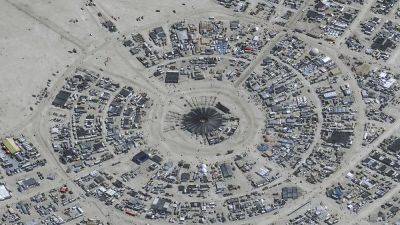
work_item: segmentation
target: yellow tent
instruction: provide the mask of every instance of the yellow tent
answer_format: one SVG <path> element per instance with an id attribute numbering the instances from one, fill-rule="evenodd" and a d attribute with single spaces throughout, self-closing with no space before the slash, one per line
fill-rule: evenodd
<path id="1" fill-rule="evenodd" d="M 15 141 L 11 138 L 6 138 L 3 142 L 4 145 L 8 151 L 12 154 L 16 154 L 16 153 L 21 151 L 21 149 L 16 145 Z"/>

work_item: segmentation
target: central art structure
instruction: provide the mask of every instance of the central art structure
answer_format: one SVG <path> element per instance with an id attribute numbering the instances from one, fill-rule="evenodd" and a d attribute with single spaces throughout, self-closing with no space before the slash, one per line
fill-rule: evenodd
<path id="1" fill-rule="evenodd" d="M 195 96 L 186 99 L 182 97 L 177 103 L 170 105 L 175 110 L 169 110 L 166 114 L 165 119 L 166 125 L 163 130 L 166 132 L 173 131 L 177 131 L 185 140 L 194 140 L 198 143 L 209 145 L 214 145 L 222 142 L 234 135 L 239 126 L 240 119 L 236 116 L 236 112 L 231 110 L 234 106 L 228 101 L 217 101 L 217 97 L 213 96 Z M 189 139 L 184 138 L 189 137 Z"/>
<path id="2" fill-rule="evenodd" d="M 186 114 L 182 115 L 181 127 L 186 130 L 196 135 L 207 136 L 213 132 L 217 130 L 224 125 L 225 120 L 220 112 L 219 112 L 213 107 L 201 107 L 193 108 Z"/>

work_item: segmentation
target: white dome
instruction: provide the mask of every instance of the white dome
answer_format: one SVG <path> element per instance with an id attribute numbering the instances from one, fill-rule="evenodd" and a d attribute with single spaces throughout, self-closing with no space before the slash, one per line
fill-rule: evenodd
<path id="1" fill-rule="evenodd" d="M 313 48 L 310 50 L 310 54 L 313 55 L 318 55 L 319 53 L 319 49 L 317 48 Z"/>
<path id="2" fill-rule="evenodd" d="M 200 172 L 204 174 L 207 173 L 207 166 L 205 164 L 201 164 L 200 168 Z"/>

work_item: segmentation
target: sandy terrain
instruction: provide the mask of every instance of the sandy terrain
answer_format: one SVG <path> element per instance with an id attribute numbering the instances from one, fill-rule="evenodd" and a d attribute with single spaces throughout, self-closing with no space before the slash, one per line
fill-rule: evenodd
<path id="1" fill-rule="evenodd" d="M 67 65 L 72 63 L 78 56 L 77 54 L 70 54 L 68 51 L 78 47 L 72 43 L 31 17 L 15 8 L 4 0 L 0 1 L 1 6 L 0 11 L 1 18 L 0 25 L 2 29 L 0 36 L 0 58 L 1 64 L 0 73 L 2 79 L 0 83 L 0 98 L 2 105 L 0 108 L 0 131 L 4 132 L 14 127 L 21 122 L 26 120 L 31 113 L 29 107 L 35 108 L 33 94 L 38 94 L 41 89 L 45 87 L 48 79 L 55 80 L 66 69 Z M 58 71 L 60 72 L 54 77 L 52 74 Z"/>

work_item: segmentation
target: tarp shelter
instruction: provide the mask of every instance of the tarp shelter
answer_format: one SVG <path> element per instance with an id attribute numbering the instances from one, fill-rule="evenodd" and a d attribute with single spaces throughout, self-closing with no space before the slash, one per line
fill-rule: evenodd
<path id="1" fill-rule="evenodd" d="M 21 151 L 20 147 L 15 143 L 14 139 L 10 138 L 6 138 L 3 142 L 4 146 L 5 146 L 7 151 L 14 155 L 15 154 Z"/>
<path id="2" fill-rule="evenodd" d="M 65 107 L 66 102 L 67 103 L 69 96 L 70 98 L 71 93 L 67 91 L 61 90 L 56 96 L 52 103 L 52 105 L 53 105 L 57 107 Z"/>
<path id="3" fill-rule="evenodd" d="M 257 150 L 261 152 L 265 152 L 269 150 L 269 149 L 268 145 L 264 144 L 261 144 L 257 146 Z"/>
<path id="4" fill-rule="evenodd" d="M 0 201 L 1 201 L 11 198 L 11 194 L 10 193 L 4 185 L 0 185 Z"/>
<path id="5" fill-rule="evenodd" d="M 179 79 L 179 71 L 168 71 L 167 73 L 166 71 L 165 82 L 166 83 L 178 83 Z"/>

